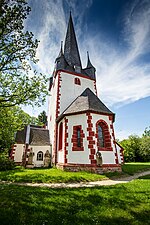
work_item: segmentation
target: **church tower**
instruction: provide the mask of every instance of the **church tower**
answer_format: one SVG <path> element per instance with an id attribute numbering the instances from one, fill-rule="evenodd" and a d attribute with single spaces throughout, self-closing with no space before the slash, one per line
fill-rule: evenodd
<path id="1" fill-rule="evenodd" d="M 82 66 L 76 37 L 71 14 L 70 15 L 64 46 L 62 42 L 59 54 L 55 61 L 55 68 L 53 74 L 50 79 L 49 92 L 50 90 L 48 121 L 48 126 L 50 133 L 50 140 L 52 148 L 52 163 L 61 168 L 75 171 L 84 169 L 99 172 L 109 167 L 120 171 L 120 165 L 123 161 L 122 150 L 116 145 L 113 126 L 115 116 L 100 100 L 97 96 L 95 69 L 90 60 L 88 52 L 87 55 L 87 64 L 86 68 L 82 68 Z"/>

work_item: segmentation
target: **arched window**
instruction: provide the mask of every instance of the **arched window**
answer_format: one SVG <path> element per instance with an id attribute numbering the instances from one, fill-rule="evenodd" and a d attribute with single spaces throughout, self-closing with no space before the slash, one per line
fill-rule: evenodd
<path id="1" fill-rule="evenodd" d="M 62 144 L 63 140 L 62 142 L 63 136 L 63 123 L 61 121 L 59 128 L 59 145 L 57 146 L 59 146 L 58 150 L 62 150 Z"/>
<path id="2" fill-rule="evenodd" d="M 98 125 L 98 146 L 100 147 L 104 147 L 104 135 L 102 126 L 99 124 Z"/>
<path id="3" fill-rule="evenodd" d="M 40 150 L 37 154 L 37 161 L 43 161 L 43 152 L 41 151 Z"/>
<path id="4" fill-rule="evenodd" d="M 111 137 L 108 125 L 104 120 L 99 120 L 98 122 L 97 120 L 96 126 L 96 130 L 97 144 L 98 150 L 101 151 L 101 150 L 104 151 L 112 151 Z"/>
<path id="5" fill-rule="evenodd" d="M 81 85 L 81 83 L 80 79 L 76 77 L 74 81 L 76 83 L 74 84 Z"/>

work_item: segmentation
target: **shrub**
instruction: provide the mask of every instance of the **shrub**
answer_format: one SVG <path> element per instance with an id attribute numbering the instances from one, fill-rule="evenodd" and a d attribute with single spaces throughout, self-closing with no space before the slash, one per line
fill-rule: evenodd
<path id="1" fill-rule="evenodd" d="M 15 168 L 15 164 L 13 160 L 11 160 L 5 152 L 4 152 L 0 154 L 0 171 L 11 170 Z"/>

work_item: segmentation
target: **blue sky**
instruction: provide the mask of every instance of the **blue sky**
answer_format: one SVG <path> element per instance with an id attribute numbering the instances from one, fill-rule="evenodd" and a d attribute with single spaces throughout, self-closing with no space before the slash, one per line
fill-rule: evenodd
<path id="1" fill-rule="evenodd" d="M 89 51 L 91 62 L 96 68 L 98 93 L 99 97 L 112 111 L 116 113 L 116 120 L 115 124 L 116 138 L 122 139 L 127 137 L 131 134 L 136 134 L 141 135 L 146 127 L 150 125 L 150 37 L 150 0 L 29 0 L 28 2 L 32 9 L 31 13 L 25 23 L 25 28 L 33 32 L 36 38 L 40 40 L 37 56 L 40 60 L 37 66 L 39 71 L 45 74 L 49 77 L 54 69 L 54 63 L 55 59 L 58 55 L 60 47 L 60 42 L 65 39 L 66 32 L 69 15 L 71 9 L 83 67 L 86 67 L 86 52 Z M 24 110 L 33 115 L 37 116 L 43 109 L 47 111 L 47 103 L 45 106 L 39 109 L 32 109 L 24 106 Z"/>

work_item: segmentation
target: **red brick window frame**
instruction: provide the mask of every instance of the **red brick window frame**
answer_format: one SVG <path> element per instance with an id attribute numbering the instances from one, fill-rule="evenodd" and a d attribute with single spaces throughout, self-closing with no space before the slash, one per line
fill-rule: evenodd
<path id="1" fill-rule="evenodd" d="M 59 128 L 59 141 L 58 150 L 61 151 L 62 150 L 63 136 L 63 124 L 61 121 Z"/>
<path id="2" fill-rule="evenodd" d="M 73 145 L 72 150 L 73 151 L 84 151 L 83 140 L 83 139 L 85 136 L 83 132 L 82 127 L 81 125 L 76 125 L 78 126 L 73 126 L 73 132 L 71 141 Z"/>
<path id="3" fill-rule="evenodd" d="M 80 79 L 76 77 L 74 80 L 74 83 L 78 85 L 81 85 L 81 83 Z"/>
<path id="4" fill-rule="evenodd" d="M 111 144 L 111 138 L 109 130 L 108 125 L 105 121 L 101 120 L 98 120 L 100 121 L 97 121 L 96 126 L 96 133 L 97 143 L 97 147 L 99 151 L 111 151 L 113 150 Z"/>

